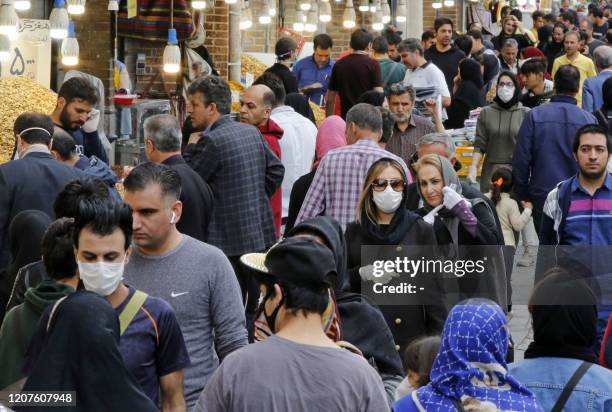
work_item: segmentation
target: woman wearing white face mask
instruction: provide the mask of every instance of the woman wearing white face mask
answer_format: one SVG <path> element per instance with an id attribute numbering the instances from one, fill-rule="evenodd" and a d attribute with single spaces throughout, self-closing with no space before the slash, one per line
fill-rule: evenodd
<path id="1" fill-rule="evenodd" d="M 512 72 L 504 71 L 499 76 L 497 82 L 497 93 L 493 103 L 482 110 L 477 121 L 473 160 L 469 170 L 468 178 L 471 182 L 476 183 L 477 167 L 483 155 L 486 155 L 480 180 L 480 189 L 485 194 L 489 189 L 490 176 L 500 166 L 511 167 L 513 153 L 517 135 L 524 118 L 530 109 L 525 107 L 519 102 L 520 96 L 520 86 L 517 78 Z"/>
<path id="2" fill-rule="evenodd" d="M 373 164 L 368 171 L 356 213 L 356 221 L 348 224 L 345 234 L 348 252 L 348 263 L 351 287 L 351 291 L 358 293 L 361 289 L 360 268 L 372 262 L 362 262 L 362 246 L 377 246 L 400 245 L 413 246 L 436 245 L 436 239 L 432 226 L 426 223 L 416 214 L 406 209 L 406 176 L 401 164 L 389 158 L 382 158 Z M 436 334 L 441 331 L 446 314 L 444 307 L 416 306 L 381 306 L 380 308 L 393 334 L 396 345 L 402 350 L 417 336 Z M 387 259 L 391 257 L 377 255 L 377 259 Z M 384 255 L 385 249 L 381 248 L 380 253 Z"/>

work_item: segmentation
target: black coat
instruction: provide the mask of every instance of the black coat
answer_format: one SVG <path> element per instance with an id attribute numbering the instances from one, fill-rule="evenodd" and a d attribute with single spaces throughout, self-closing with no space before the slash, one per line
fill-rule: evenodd
<path id="1" fill-rule="evenodd" d="M 297 219 L 297 217 L 304 202 L 307 193 L 313 181 L 315 174 L 315 170 L 309 173 L 300 177 L 294 184 L 291 190 L 288 214 L 285 228 L 285 232 L 287 232 L 293 228 Z"/>
<path id="2" fill-rule="evenodd" d="M 165 160 L 163 163 L 173 169 L 180 175 L 181 181 L 181 193 L 180 200 L 183 204 L 183 209 L 181 217 L 176 226 L 180 232 L 203 242 L 207 241 L 208 226 L 211 218 L 214 204 L 212 191 L 209 186 L 184 160 L 180 155 L 176 155 Z"/>
<path id="3" fill-rule="evenodd" d="M 286 66 L 280 63 L 276 63 L 265 71 L 274 74 L 280 78 L 284 85 L 286 94 L 295 93 L 299 93 L 298 86 L 298 82 L 296 77 L 294 73 Z"/>
<path id="4" fill-rule="evenodd" d="M 6 269 L 9 255 L 8 232 L 9 224 L 18 213 L 25 210 L 39 210 L 47 214 L 50 218 L 54 219 L 53 203 L 57 195 L 67 183 L 84 175 L 80 170 L 70 167 L 55 160 L 49 153 L 37 152 L 30 152 L 25 158 L 11 161 L 0 166 L 0 269 Z"/>

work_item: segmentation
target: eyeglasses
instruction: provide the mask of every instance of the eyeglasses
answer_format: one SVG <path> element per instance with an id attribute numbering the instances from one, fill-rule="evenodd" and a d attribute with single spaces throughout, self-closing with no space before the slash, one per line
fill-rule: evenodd
<path id="1" fill-rule="evenodd" d="M 371 185 L 374 191 L 384 191 L 389 184 L 393 190 L 397 192 L 403 191 L 404 187 L 404 181 L 401 179 L 375 179 Z"/>

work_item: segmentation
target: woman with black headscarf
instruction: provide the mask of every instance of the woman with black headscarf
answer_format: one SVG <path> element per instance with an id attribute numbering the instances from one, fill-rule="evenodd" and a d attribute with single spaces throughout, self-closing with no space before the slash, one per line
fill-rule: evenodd
<path id="1" fill-rule="evenodd" d="M 607 129 L 609 133 L 612 133 L 612 77 L 609 77 L 603 84 L 602 89 L 604 105 L 596 111 L 592 114 L 597 118 L 599 124 Z"/>
<path id="2" fill-rule="evenodd" d="M 17 273 L 23 267 L 31 263 L 41 259 L 41 241 L 46 229 L 50 225 L 51 221 L 50 217 L 44 212 L 37 210 L 26 210 L 17 214 L 10 223 L 8 236 L 11 255 L 11 261 L 1 281 L 0 294 L 0 325 L 5 313 L 5 308 L 10 296 Z"/>
<path id="3" fill-rule="evenodd" d="M 136 381 L 126 368 L 118 348 L 119 342 L 119 324 L 118 315 L 104 299 L 93 292 L 81 291 L 57 302 L 43 317 L 31 342 L 25 367 L 28 377 L 23 387 L 23 391 L 74 391 L 76 395 L 75 406 L 70 410 L 87 412 L 96 411 L 132 411 L 145 412 L 158 410 L 151 400 L 142 392 Z M 38 407 L 16 408 L 17 411 L 44 411 L 46 407 Z"/>
<path id="4" fill-rule="evenodd" d="M 296 112 L 309 119 L 316 125 L 316 120 L 308 99 L 307 97 L 301 94 L 297 93 L 288 93 L 285 99 L 285 104 L 293 108 L 295 112 Z"/>
<path id="5" fill-rule="evenodd" d="M 341 334 L 341 339 L 357 347 L 368 361 L 375 366 L 382 380 L 390 402 L 392 402 L 395 390 L 403 378 L 404 373 L 402 369 L 401 359 L 393 343 L 393 336 L 379 309 L 371 304 L 360 294 L 350 292 L 349 279 L 347 264 L 347 249 L 341 226 L 332 218 L 320 216 L 304 221 L 287 233 L 287 237 L 302 236 L 314 236 L 317 240 L 321 241 L 333 252 L 336 261 L 338 277 L 335 282 L 334 289 L 337 307 L 340 316 Z"/>
<path id="6" fill-rule="evenodd" d="M 467 58 L 460 61 L 458 75 L 455 79 L 455 86 L 452 97 L 451 105 L 446 109 L 448 118 L 444 124 L 445 128 L 450 129 L 464 128 L 464 122 L 469 116 L 470 111 L 476 108 L 485 106 L 485 93 L 483 88 L 484 84 L 483 77 L 479 63 L 475 60 Z"/>
<path id="7" fill-rule="evenodd" d="M 537 47 L 540 51 L 545 52 L 547 45 L 552 41 L 553 25 L 543 25 L 538 31 L 538 37 L 539 41 L 538 42 Z"/>
<path id="8" fill-rule="evenodd" d="M 547 72 L 551 74 L 554 61 L 557 57 L 561 56 L 564 52 L 564 38 L 565 34 L 568 30 L 564 24 L 560 23 L 556 23 L 553 27 L 551 36 L 551 40 L 542 51 L 543 51 L 547 59 L 548 63 Z"/>
<path id="9" fill-rule="evenodd" d="M 597 302 L 596 295 L 586 281 L 578 278 L 564 269 L 554 267 L 535 287 L 529 302 L 529 309 L 532 319 L 534 339 L 525 352 L 523 361 L 509 365 L 509 373 L 527 387 L 536 397 L 544 410 L 563 410 L 572 411 L 585 410 L 585 405 L 589 404 L 591 410 L 609 410 L 612 405 L 612 371 L 597 365 L 598 360 L 594 350 L 597 326 Z M 562 389 L 567 385 L 571 378 L 581 368 L 587 368 L 564 405 L 556 405 Z"/>
<path id="10" fill-rule="evenodd" d="M 513 153 L 518 131 L 529 109 L 523 106 L 519 101 L 521 94 L 521 89 L 517 76 L 508 71 L 503 71 L 499 76 L 497 81 L 496 96 L 492 104 L 482 109 L 478 118 L 476 128 L 476 136 L 474 144 L 474 153 L 469 171 L 468 178 L 472 182 L 476 183 L 477 168 L 483 155 L 486 154 L 480 181 L 480 190 L 484 193 L 488 192 L 490 187 L 490 175 L 499 167 L 511 167 Z"/>

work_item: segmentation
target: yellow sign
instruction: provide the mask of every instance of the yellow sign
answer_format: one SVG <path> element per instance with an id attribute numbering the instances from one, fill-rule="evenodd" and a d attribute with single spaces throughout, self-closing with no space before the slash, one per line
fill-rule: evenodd
<path id="1" fill-rule="evenodd" d="M 128 18 L 132 18 L 137 16 L 137 0 L 128 0 L 127 11 L 127 16 Z"/>

